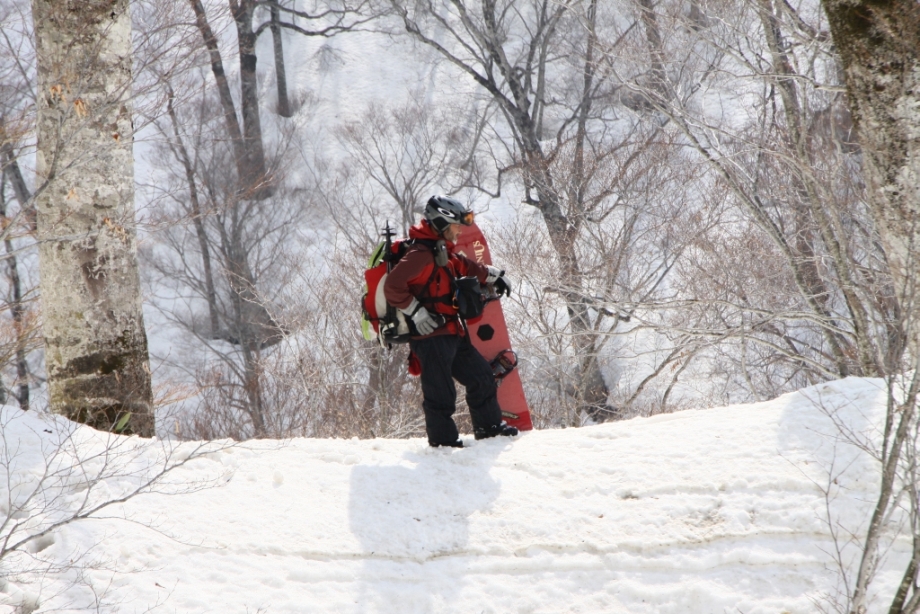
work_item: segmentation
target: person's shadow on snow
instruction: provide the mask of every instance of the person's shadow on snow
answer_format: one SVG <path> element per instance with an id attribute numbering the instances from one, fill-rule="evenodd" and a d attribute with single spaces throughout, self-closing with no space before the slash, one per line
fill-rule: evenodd
<path id="1" fill-rule="evenodd" d="M 478 554 L 470 552 L 470 517 L 478 513 L 487 513 L 499 492 L 499 484 L 490 477 L 490 469 L 508 441 L 488 440 L 463 449 L 436 449 L 419 446 L 417 451 L 408 452 L 386 464 L 356 466 L 351 475 L 349 510 L 350 529 L 360 543 L 364 564 L 356 604 L 356 612 L 430 612 L 456 610 L 459 604 L 454 602 L 470 557 Z M 489 536 L 476 536 L 476 543 L 489 544 Z"/>

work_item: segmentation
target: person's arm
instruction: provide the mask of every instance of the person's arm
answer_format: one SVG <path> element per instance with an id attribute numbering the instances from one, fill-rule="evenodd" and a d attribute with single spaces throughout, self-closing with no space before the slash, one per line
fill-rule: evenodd
<path id="1" fill-rule="evenodd" d="M 415 297 L 412 291 L 412 287 L 424 283 L 430 273 L 430 267 L 434 265 L 430 254 L 417 249 L 410 251 L 401 259 L 387 276 L 384 286 L 384 294 L 388 303 L 400 309 L 406 309 L 413 301 Z"/>
<path id="2" fill-rule="evenodd" d="M 505 271 L 491 265 L 486 265 L 476 262 L 461 254 L 456 254 L 458 261 L 458 268 L 463 276 L 476 276 L 482 284 L 493 284 L 498 295 L 505 295 L 510 296 L 511 292 L 511 287 L 510 283 L 504 276 Z"/>
<path id="3" fill-rule="evenodd" d="M 464 255 L 460 254 L 454 254 L 454 257 L 458 259 L 457 268 L 461 276 L 474 276 L 478 278 L 481 283 L 486 283 L 489 276 L 489 267 L 472 260 Z"/>

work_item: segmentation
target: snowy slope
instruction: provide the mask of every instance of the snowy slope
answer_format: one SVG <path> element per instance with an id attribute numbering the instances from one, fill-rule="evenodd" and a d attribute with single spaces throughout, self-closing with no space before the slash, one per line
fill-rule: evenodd
<path id="1" fill-rule="evenodd" d="M 103 515 L 130 519 L 82 521 L 55 530 L 38 555 L 61 564 L 88 550 L 98 569 L 85 571 L 83 582 L 71 571 L 41 577 L 27 574 L 4 586 L 8 602 L 38 596 L 45 610 L 90 611 L 95 593 L 124 612 L 224 612 L 465 612 L 813 612 L 822 595 L 834 592 L 837 582 L 822 490 L 831 467 L 847 468 L 835 487 L 831 510 L 842 526 L 856 530 L 867 516 L 876 483 L 874 464 L 854 447 L 840 443 L 827 411 L 867 434 L 879 423 L 885 394 L 879 380 L 847 379 L 757 404 L 678 413 L 586 428 L 528 433 L 514 440 L 472 442 L 463 450 L 429 449 L 422 440 L 310 440 L 248 442 L 193 460 L 173 473 L 171 489 L 186 481 L 217 479 L 220 485 L 186 495 L 145 495 L 107 509 Z M 15 442 L 29 452 L 12 463 L 13 482 L 38 479 L 37 439 L 47 444 L 70 426 L 63 419 L 22 414 L 9 406 L 3 410 L 4 456 L 9 456 Z M 135 438 L 121 443 L 144 452 L 130 464 L 137 474 L 106 480 L 104 495 L 116 497 L 141 479 L 143 459 L 153 461 L 165 443 L 146 444 Z M 80 446 L 99 446 L 105 438 L 79 427 Z M 895 577 L 882 574 L 878 588 L 888 593 Z M 176 458 L 187 456 L 193 444 L 185 443 Z M 78 485 L 68 484 L 68 497 L 79 494 Z M 909 545 L 898 542 L 890 559 Z"/>

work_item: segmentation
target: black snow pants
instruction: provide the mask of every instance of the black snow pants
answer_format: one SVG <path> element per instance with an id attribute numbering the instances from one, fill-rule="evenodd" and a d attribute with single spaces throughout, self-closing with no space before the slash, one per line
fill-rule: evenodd
<path id="1" fill-rule="evenodd" d="M 492 426 L 501 423 L 501 412 L 497 399 L 497 386 L 489 363 L 473 346 L 468 336 L 439 335 L 410 341 L 410 347 L 417 357 L 421 366 L 421 383 L 423 395 L 423 406 L 429 443 L 433 445 L 445 445 L 457 441 L 459 434 L 453 418 L 457 394 L 454 378 L 466 388 L 466 398 L 474 428 Z"/>

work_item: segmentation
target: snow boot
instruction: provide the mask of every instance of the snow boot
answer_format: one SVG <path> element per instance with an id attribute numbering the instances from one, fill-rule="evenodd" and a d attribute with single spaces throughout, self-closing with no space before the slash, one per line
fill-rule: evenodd
<path id="1" fill-rule="evenodd" d="M 503 421 L 498 424 L 487 427 L 478 427 L 474 429 L 474 436 L 476 440 L 484 439 L 499 436 L 516 436 L 519 430 Z"/>
<path id="2" fill-rule="evenodd" d="M 436 448 L 439 447 L 446 447 L 463 448 L 463 441 L 459 439 L 454 442 L 450 443 L 437 443 L 429 441 L 429 445 Z"/>

